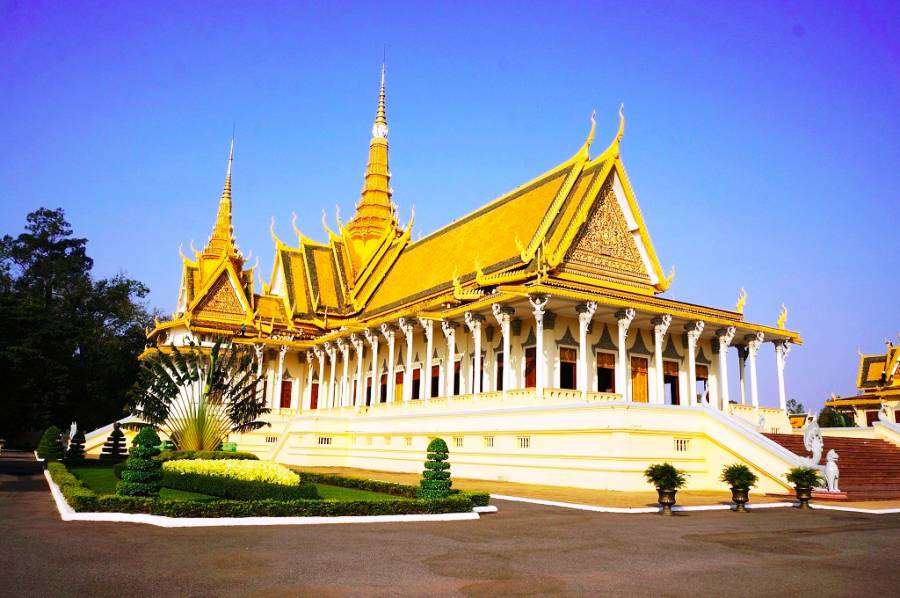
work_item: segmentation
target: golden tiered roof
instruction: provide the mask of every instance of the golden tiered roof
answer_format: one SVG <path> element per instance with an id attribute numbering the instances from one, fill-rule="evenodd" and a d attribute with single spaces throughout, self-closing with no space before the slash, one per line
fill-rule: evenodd
<path id="1" fill-rule="evenodd" d="M 529 293 L 544 292 L 565 298 L 602 300 L 606 304 L 639 307 L 648 311 L 702 318 L 711 323 L 740 326 L 743 330 L 762 331 L 792 342 L 801 342 L 797 333 L 778 328 L 745 323 L 739 310 L 718 310 L 655 296 L 667 289 L 674 274 L 663 273 L 619 154 L 625 121 L 620 109 L 618 130 L 610 144 L 594 158 L 589 157 L 597 122 L 593 116 L 588 138 L 574 155 L 545 173 L 422 239 L 411 241 L 412 220 L 401 229 L 392 199 L 388 153 L 385 77 L 383 71 L 362 193 L 353 217 L 335 233 L 322 218 L 328 240 L 324 244 L 309 239 L 294 226 L 296 245 L 285 243 L 272 232 L 276 252 L 271 277 L 258 294 L 253 292 L 253 270 L 241 270 L 243 263 L 231 229 L 231 156 L 226 182 L 211 240 L 196 262 L 185 259 L 181 304 L 174 322 L 161 325 L 150 335 L 178 323 L 195 321 L 200 314 L 204 323 L 225 333 L 237 333 L 254 342 L 290 338 L 292 346 L 303 348 L 343 330 L 359 330 L 404 316 L 446 317 Z M 230 302 L 230 315 L 208 320 L 211 309 L 204 301 L 218 293 L 217 308 Z M 247 308 L 237 318 L 237 304 Z M 226 273 L 229 287 L 218 280 Z"/>

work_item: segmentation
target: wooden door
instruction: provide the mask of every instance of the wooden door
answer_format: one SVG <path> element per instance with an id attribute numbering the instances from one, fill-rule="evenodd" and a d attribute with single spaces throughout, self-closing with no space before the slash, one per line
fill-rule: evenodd
<path id="1" fill-rule="evenodd" d="M 404 373 L 398 370 L 395 374 L 395 384 L 394 401 L 398 402 L 403 400 L 403 385 Z"/>
<path id="2" fill-rule="evenodd" d="M 314 382 L 311 387 L 310 398 L 310 409 L 318 409 L 318 401 L 319 387 L 318 382 Z"/>
<path id="3" fill-rule="evenodd" d="M 648 359 L 643 357 L 631 357 L 632 401 L 645 403 L 649 402 L 649 396 Z"/>
<path id="4" fill-rule="evenodd" d="M 536 388 L 536 347 L 528 347 L 525 351 L 525 388 Z"/>
<path id="5" fill-rule="evenodd" d="M 288 380 L 283 380 L 281 384 L 280 395 L 280 408 L 291 408 L 292 381 Z"/>

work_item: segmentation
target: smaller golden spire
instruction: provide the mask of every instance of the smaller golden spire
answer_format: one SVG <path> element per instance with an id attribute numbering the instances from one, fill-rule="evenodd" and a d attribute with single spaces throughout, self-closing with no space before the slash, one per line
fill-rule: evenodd
<path id="1" fill-rule="evenodd" d="M 218 258 L 223 255 L 227 255 L 238 260 L 242 257 L 236 245 L 233 234 L 232 217 L 232 174 L 234 147 L 234 138 L 232 138 L 229 154 L 226 176 L 214 226 L 208 242 L 203 252 L 203 257 L 210 258 Z"/>

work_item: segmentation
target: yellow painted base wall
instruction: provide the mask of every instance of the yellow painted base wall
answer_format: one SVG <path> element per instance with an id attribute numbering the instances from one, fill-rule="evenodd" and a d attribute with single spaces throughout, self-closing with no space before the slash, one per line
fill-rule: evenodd
<path id="1" fill-rule="evenodd" d="M 640 404 L 611 401 L 553 401 L 520 397 L 499 405 L 493 402 L 456 404 L 379 406 L 370 410 L 338 409 L 272 417 L 272 427 L 230 438 L 238 443 L 238 449 L 251 451 L 263 458 L 295 466 L 352 467 L 386 471 L 421 472 L 427 445 L 437 435 L 447 440 L 454 477 L 573 487 L 629 491 L 651 489 L 641 474 L 649 464 L 667 461 L 688 472 L 688 490 L 725 489 L 718 478 L 724 465 L 743 461 L 761 476 L 757 491 L 783 493 L 790 490 L 782 475 L 796 463 L 796 457 L 767 439 L 742 420 L 707 408 Z"/>

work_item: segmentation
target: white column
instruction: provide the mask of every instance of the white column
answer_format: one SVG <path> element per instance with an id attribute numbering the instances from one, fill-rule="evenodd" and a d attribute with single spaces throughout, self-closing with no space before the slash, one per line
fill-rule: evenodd
<path id="1" fill-rule="evenodd" d="M 254 347 L 255 354 L 257 362 L 257 376 L 258 390 L 259 394 L 263 394 L 263 386 L 262 381 L 264 362 L 264 350 L 265 348 L 263 344 L 256 344 Z"/>
<path id="2" fill-rule="evenodd" d="M 380 403 L 380 382 L 378 374 L 378 349 L 379 341 L 377 332 L 367 328 L 364 332 L 366 339 L 370 345 L 371 361 L 371 382 L 372 386 L 371 397 L 371 405 L 374 406 Z"/>
<path id="3" fill-rule="evenodd" d="M 482 376 L 481 357 L 481 349 L 482 325 L 484 320 L 483 316 L 469 312 L 465 312 L 465 319 L 466 324 L 472 334 L 474 350 L 472 386 L 472 395 L 478 395 L 481 391 Z"/>
<path id="4" fill-rule="evenodd" d="M 336 386 L 337 350 L 333 343 L 329 342 L 325 342 L 325 350 L 330 363 L 330 367 L 327 397 L 326 405 L 328 409 L 335 407 L 336 393 Z"/>
<path id="5" fill-rule="evenodd" d="M 730 326 L 726 328 L 717 330 L 716 334 L 719 345 L 718 360 L 719 398 L 717 407 L 725 412 L 729 412 L 729 397 L 728 368 L 727 357 L 728 351 L 736 332 L 735 327 Z"/>
<path id="6" fill-rule="evenodd" d="M 747 355 L 747 347 L 744 345 L 737 345 L 736 348 L 738 355 L 739 382 L 740 398 L 740 402 L 742 405 L 746 404 L 746 368 L 745 370 Z"/>
<path id="7" fill-rule="evenodd" d="M 759 407 L 759 398 L 758 393 L 756 360 L 760 346 L 765 338 L 763 332 L 756 332 L 758 333 L 746 335 L 745 340 L 747 344 L 747 349 L 749 365 L 750 387 L 751 402 L 754 407 Z"/>
<path id="8" fill-rule="evenodd" d="M 350 344 L 346 339 L 340 338 L 336 341 L 341 352 L 342 366 L 342 371 L 340 399 L 340 407 L 351 406 L 352 400 L 350 388 L 349 367 L 349 356 Z"/>
<path id="9" fill-rule="evenodd" d="M 665 387 L 664 380 L 663 347 L 667 332 L 672 320 L 672 316 L 667 313 L 662 316 L 654 318 L 651 322 L 654 328 L 654 352 L 656 383 L 655 385 L 656 389 L 654 403 L 659 404 L 664 404 Z"/>
<path id="10" fill-rule="evenodd" d="M 433 348 L 433 321 L 423 318 L 419 318 L 419 322 L 423 329 L 426 341 L 424 365 L 424 371 L 421 372 L 420 399 L 426 399 L 431 397 L 431 384 L 432 370 Z"/>
<path id="11" fill-rule="evenodd" d="M 406 338 L 407 343 L 405 363 L 403 390 L 402 401 L 408 401 L 411 399 L 412 383 L 412 364 L 414 336 L 414 320 L 407 318 L 399 318 L 399 327 Z"/>
<path id="12" fill-rule="evenodd" d="M 512 378 L 510 348 L 510 317 L 515 313 L 513 308 L 495 303 L 492 306 L 492 312 L 500 327 L 503 341 L 503 392 L 510 390 L 510 382 Z"/>
<path id="13" fill-rule="evenodd" d="M 327 407 L 327 390 L 324 383 L 325 357 L 325 352 L 320 347 L 316 346 L 313 351 L 318 360 L 318 390 L 317 409 L 321 409 Z"/>
<path id="14" fill-rule="evenodd" d="M 698 342 L 705 325 L 703 321 L 697 320 L 685 325 L 687 341 L 688 373 L 687 371 L 688 383 L 689 405 L 697 405 L 696 384 L 696 358 L 698 350 Z"/>
<path id="15" fill-rule="evenodd" d="M 445 375 L 445 396 L 454 396 L 454 386 L 453 382 L 455 367 L 455 329 L 458 324 L 445 320 L 440 323 L 447 342 L 447 357 L 445 367 L 446 368 Z"/>
<path id="16" fill-rule="evenodd" d="M 311 396 L 313 380 L 313 359 L 314 355 L 312 351 L 307 351 L 305 355 L 306 356 L 307 372 L 307 379 L 303 393 L 302 406 L 302 410 L 306 411 L 311 408 Z"/>
<path id="17" fill-rule="evenodd" d="M 278 364 L 274 392 L 272 396 L 272 402 L 271 407 L 275 409 L 276 405 L 280 408 L 281 392 L 281 387 L 284 370 L 284 363 L 287 347 L 282 345 L 279 350 Z"/>
<path id="18" fill-rule="evenodd" d="M 615 312 L 615 317 L 617 321 L 618 329 L 617 349 L 618 359 L 616 370 L 616 388 L 617 394 L 620 394 L 625 401 L 630 400 L 629 394 L 627 389 L 628 381 L 627 339 L 627 335 L 630 325 L 634 318 L 636 313 L 633 307 Z"/>
<path id="19" fill-rule="evenodd" d="M 786 340 L 779 340 L 774 342 L 775 346 L 776 365 L 779 399 L 779 405 L 782 411 L 787 412 L 787 401 L 784 377 L 784 371 L 786 359 L 791 348 Z"/>
<path id="20" fill-rule="evenodd" d="M 535 362 L 536 374 L 535 378 L 536 390 L 536 396 L 542 399 L 544 389 L 546 385 L 546 379 L 547 363 L 544 351 L 544 327 L 543 322 L 546 306 L 550 298 L 545 295 L 534 295 L 529 297 L 529 301 L 533 309 L 533 313 L 535 320 L 535 336 L 536 340 L 535 353 Z"/>
<path id="21" fill-rule="evenodd" d="M 583 396 L 586 396 L 589 387 L 588 380 L 588 348 L 587 337 L 590 324 L 597 307 L 597 303 L 593 301 L 579 304 L 575 307 L 579 320 L 579 351 L 578 362 L 577 385 Z"/>
<path id="22" fill-rule="evenodd" d="M 395 342 L 396 330 L 393 325 L 384 322 L 381 326 L 381 331 L 388 342 L 388 369 L 387 392 L 386 403 L 392 403 L 395 399 L 395 377 L 394 373 L 395 361 Z"/>
<path id="23" fill-rule="evenodd" d="M 364 342 L 362 337 L 356 333 L 351 333 L 350 340 L 356 353 L 357 368 L 356 369 L 356 390 L 355 397 L 352 397 L 353 402 L 356 409 L 361 409 L 365 403 L 365 387 L 363 375 Z M 352 392 L 352 383 L 349 388 Z"/>

